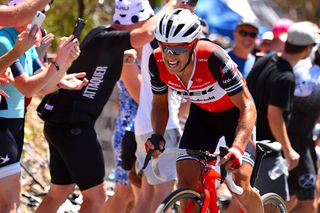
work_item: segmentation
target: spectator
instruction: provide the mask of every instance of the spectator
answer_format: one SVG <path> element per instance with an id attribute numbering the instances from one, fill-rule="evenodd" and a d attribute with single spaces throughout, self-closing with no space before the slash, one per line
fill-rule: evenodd
<path id="1" fill-rule="evenodd" d="M 105 173 L 104 162 L 101 147 L 96 135 L 94 125 L 121 74 L 124 51 L 133 48 L 138 49 L 153 39 L 153 33 L 155 26 L 155 22 L 160 15 L 176 6 L 176 1 L 171 0 L 157 15 L 149 18 L 151 14 L 145 13 L 143 17 L 131 16 L 121 16 L 121 12 L 110 26 L 100 26 L 91 30 L 81 44 L 81 54 L 78 59 L 74 62 L 67 73 L 76 73 L 84 69 L 90 82 L 86 87 L 79 91 L 72 91 L 60 90 L 59 93 L 50 95 L 46 100 L 44 100 L 39 108 L 40 115 L 45 122 L 44 132 L 50 148 L 50 162 L 51 186 L 49 191 L 37 210 L 37 212 L 56 212 L 61 204 L 65 201 L 67 197 L 74 189 L 75 184 L 78 185 L 83 196 L 83 202 L 81 206 L 81 211 L 94 212 L 100 211 L 106 199 L 104 188 L 104 179 Z M 128 9 L 128 4 L 135 11 L 143 11 L 149 2 L 145 0 L 129 0 L 125 1 L 117 0 L 115 2 L 118 8 L 124 12 Z M 132 24 L 125 27 L 120 23 L 132 21 Z"/>
<path id="2" fill-rule="evenodd" d="M 303 23 L 297 23 L 292 25 L 289 29 L 284 51 L 280 57 L 276 53 L 265 56 L 258 60 L 247 78 L 248 87 L 255 101 L 257 109 L 257 140 L 262 140 L 279 141 L 282 145 L 283 154 L 289 165 L 290 170 L 297 166 L 300 156 L 293 148 L 291 143 L 288 137 L 286 125 L 292 108 L 293 98 L 295 86 L 295 77 L 293 73 L 293 66 L 300 60 L 309 56 L 315 41 L 315 34 L 313 30 L 310 26 Z M 281 196 L 284 200 L 288 201 L 289 197 L 288 192 L 287 177 L 283 175 L 273 181 L 269 176 L 268 171 L 277 164 L 277 160 L 283 160 L 281 153 L 271 153 L 266 156 L 262 162 L 260 171 L 255 185 L 262 195 L 268 192 L 274 192 Z"/>
<path id="3" fill-rule="evenodd" d="M 78 40 L 73 40 L 72 35 L 71 37 L 60 40 L 58 49 L 57 58 L 49 65 L 45 67 L 42 65 L 37 55 L 35 48 L 30 48 L 13 63 L 10 67 L 14 78 L 14 82 L 5 87 L 1 87 L 10 97 L 7 101 L 7 105 L 5 109 L 0 110 L 0 118 L 1 122 L 0 131 L 1 143 L 0 154 L 4 159 L 0 164 L 0 209 L 4 212 L 17 212 L 20 201 L 20 163 L 19 163 L 23 146 L 24 134 L 24 120 L 25 112 L 24 97 L 27 96 L 29 97 L 35 94 L 42 93 L 45 91 L 52 91 L 53 88 L 57 90 L 57 84 L 61 83 L 67 69 L 71 64 L 73 60 L 79 56 Z M 19 25 L 14 28 L 2 28 L 0 31 L 0 56 L 11 50 L 20 40 L 23 34 L 17 35 L 26 30 L 27 26 L 25 23 L 24 25 Z M 36 26 L 31 29 L 29 37 L 31 44 L 36 34 L 39 27 Z"/>
<path id="4" fill-rule="evenodd" d="M 271 50 L 271 44 L 273 39 L 273 35 L 272 31 L 267 31 L 263 33 L 262 36 L 261 40 L 258 46 L 258 52 L 255 54 L 259 57 L 264 56 L 262 55 L 268 54 Z"/>
<path id="5" fill-rule="evenodd" d="M 238 68 L 242 75 L 245 77 L 249 74 L 255 61 L 255 56 L 251 54 L 255 47 L 257 37 L 259 32 L 259 27 L 255 20 L 242 19 L 237 25 L 233 33 L 234 39 L 234 44 L 232 48 L 228 50 L 227 51 L 227 52 L 231 58 L 238 66 Z"/>
<path id="6" fill-rule="evenodd" d="M 137 57 L 137 52 L 133 49 L 125 51 L 122 72 L 120 79 L 117 83 L 118 89 L 118 97 L 119 109 L 115 128 L 113 134 L 113 144 L 115 156 L 115 194 L 105 203 L 104 212 L 127 212 L 131 210 L 134 205 L 139 189 L 133 184 L 131 187 L 128 179 L 129 171 L 133 167 L 136 148 L 136 143 L 134 133 L 134 120 L 137 111 L 139 99 L 139 95 L 141 83 L 140 66 L 139 60 Z M 121 207 L 119 207 L 119 203 L 122 203 Z M 139 54 L 139 58 L 141 58 L 141 54 Z M 145 10 L 143 11 L 147 12 L 149 11 Z"/>
<path id="7" fill-rule="evenodd" d="M 315 213 L 317 209 L 316 194 L 316 186 L 317 172 L 315 146 L 315 141 L 313 141 L 312 134 L 314 126 L 315 126 L 320 115 L 320 64 L 320 48 L 318 47 L 313 53 L 314 60 L 312 64 L 310 58 L 299 61 L 294 68 L 294 73 L 296 77 L 296 87 L 294 97 L 292 112 L 288 124 L 288 135 L 293 147 L 301 157 L 297 167 L 290 171 L 288 182 L 289 182 L 290 202 L 292 204 L 288 210 L 295 212 L 311 212 Z"/>
<path id="8" fill-rule="evenodd" d="M 279 19 L 278 21 L 274 23 L 272 29 L 273 37 L 271 45 L 271 50 L 275 52 L 282 52 L 284 51 L 285 43 L 287 36 L 287 32 L 289 28 L 294 22 L 289 19 L 283 18 L 284 19 Z"/>
<path id="9" fill-rule="evenodd" d="M 27 50 L 33 46 L 35 41 L 36 37 L 31 31 L 23 31 L 22 33 L 17 36 L 17 39 L 15 44 L 13 48 L 6 53 L 1 56 L 0 59 L 0 68 L 1 66 L 0 75 L 0 86 L 5 86 L 9 84 L 10 80 L 12 81 L 13 79 L 11 74 L 11 70 L 7 68 L 18 58 Z M 5 98 L 8 98 L 8 95 L 2 90 L 0 90 L 0 109 L 6 108 L 4 107 L 6 106 L 1 106 L 6 104 L 5 102 L 1 102 L 2 96 Z"/>

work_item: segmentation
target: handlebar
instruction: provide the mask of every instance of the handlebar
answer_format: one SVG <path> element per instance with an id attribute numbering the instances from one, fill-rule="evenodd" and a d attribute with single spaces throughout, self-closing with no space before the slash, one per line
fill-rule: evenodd
<path id="1" fill-rule="evenodd" d="M 207 151 L 195 150 L 188 149 L 172 148 L 166 148 L 162 154 L 170 154 L 183 155 L 187 154 L 200 160 L 204 160 L 208 162 L 214 161 L 215 160 L 219 161 L 228 151 L 227 147 L 221 147 L 220 152 L 221 154 L 217 155 L 211 153 Z M 225 171 L 223 164 L 221 167 L 221 182 L 225 181 L 229 189 L 233 192 L 239 195 L 243 194 L 243 189 L 239 186 L 236 185 L 233 179 L 232 173 L 230 172 L 222 172 Z M 152 159 L 151 164 L 152 169 L 156 177 L 160 179 L 160 180 L 164 180 L 165 179 L 161 177 L 160 172 L 158 166 L 159 158 L 154 158 L 156 159 Z M 142 170 L 146 168 L 148 164 L 148 163 L 151 159 L 151 156 L 153 152 L 153 150 L 149 150 L 149 151 L 145 159 L 144 165 L 142 169 L 140 170 L 138 174 L 142 175 Z"/>

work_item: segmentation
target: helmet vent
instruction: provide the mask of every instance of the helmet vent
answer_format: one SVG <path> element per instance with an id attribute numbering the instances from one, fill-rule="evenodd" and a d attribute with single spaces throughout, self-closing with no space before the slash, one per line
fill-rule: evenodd
<path id="1" fill-rule="evenodd" d="M 173 35 L 174 36 L 176 36 L 181 30 L 185 25 L 183 24 L 179 24 L 176 29 Z"/>
<path id="2" fill-rule="evenodd" d="M 190 28 L 189 29 L 182 37 L 186 37 L 195 32 L 199 27 L 200 26 L 196 23 Z"/>
<path id="3" fill-rule="evenodd" d="M 163 19 L 164 21 L 165 16 L 160 20 L 159 27 L 159 33 L 162 35 L 163 34 L 162 29 Z"/>
<path id="4" fill-rule="evenodd" d="M 173 21 L 171 20 L 169 20 L 166 28 L 166 38 L 170 37 L 169 36 L 170 31 Z"/>
<path id="5" fill-rule="evenodd" d="M 177 15 L 183 10 L 179 9 L 177 10 L 173 13 L 173 15 Z"/>

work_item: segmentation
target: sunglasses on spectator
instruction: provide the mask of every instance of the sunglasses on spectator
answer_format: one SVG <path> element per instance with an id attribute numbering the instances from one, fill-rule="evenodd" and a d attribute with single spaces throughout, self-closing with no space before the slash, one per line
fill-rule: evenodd
<path id="1" fill-rule="evenodd" d="M 176 45 L 172 46 L 168 45 L 164 45 L 163 43 L 159 42 L 161 48 L 163 53 L 167 54 L 170 53 L 173 55 L 178 55 L 188 52 L 191 48 L 193 44 L 191 43 L 192 44 Z"/>
<path id="2" fill-rule="evenodd" d="M 249 36 L 251 38 L 256 38 L 258 34 L 257 32 L 252 32 L 244 30 L 239 30 L 239 34 L 243 37 L 245 37 Z"/>

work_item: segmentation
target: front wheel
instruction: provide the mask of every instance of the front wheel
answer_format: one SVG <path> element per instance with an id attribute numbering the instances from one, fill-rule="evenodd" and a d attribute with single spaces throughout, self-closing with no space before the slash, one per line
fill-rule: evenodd
<path id="1" fill-rule="evenodd" d="M 262 199 L 264 208 L 264 212 L 267 213 L 287 213 L 287 211 L 284 200 L 278 195 L 274 193 L 267 193 L 262 196 Z"/>
<path id="2" fill-rule="evenodd" d="M 173 213 L 180 212 L 178 213 L 185 212 L 183 213 L 196 212 L 201 212 L 201 210 L 203 203 L 203 199 L 200 193 L 192 189 L 186 188 L 182 189 L 178 189 L 165 198 L 165 199 L 159 206 L 156 211 L 156 213 Z"/>

